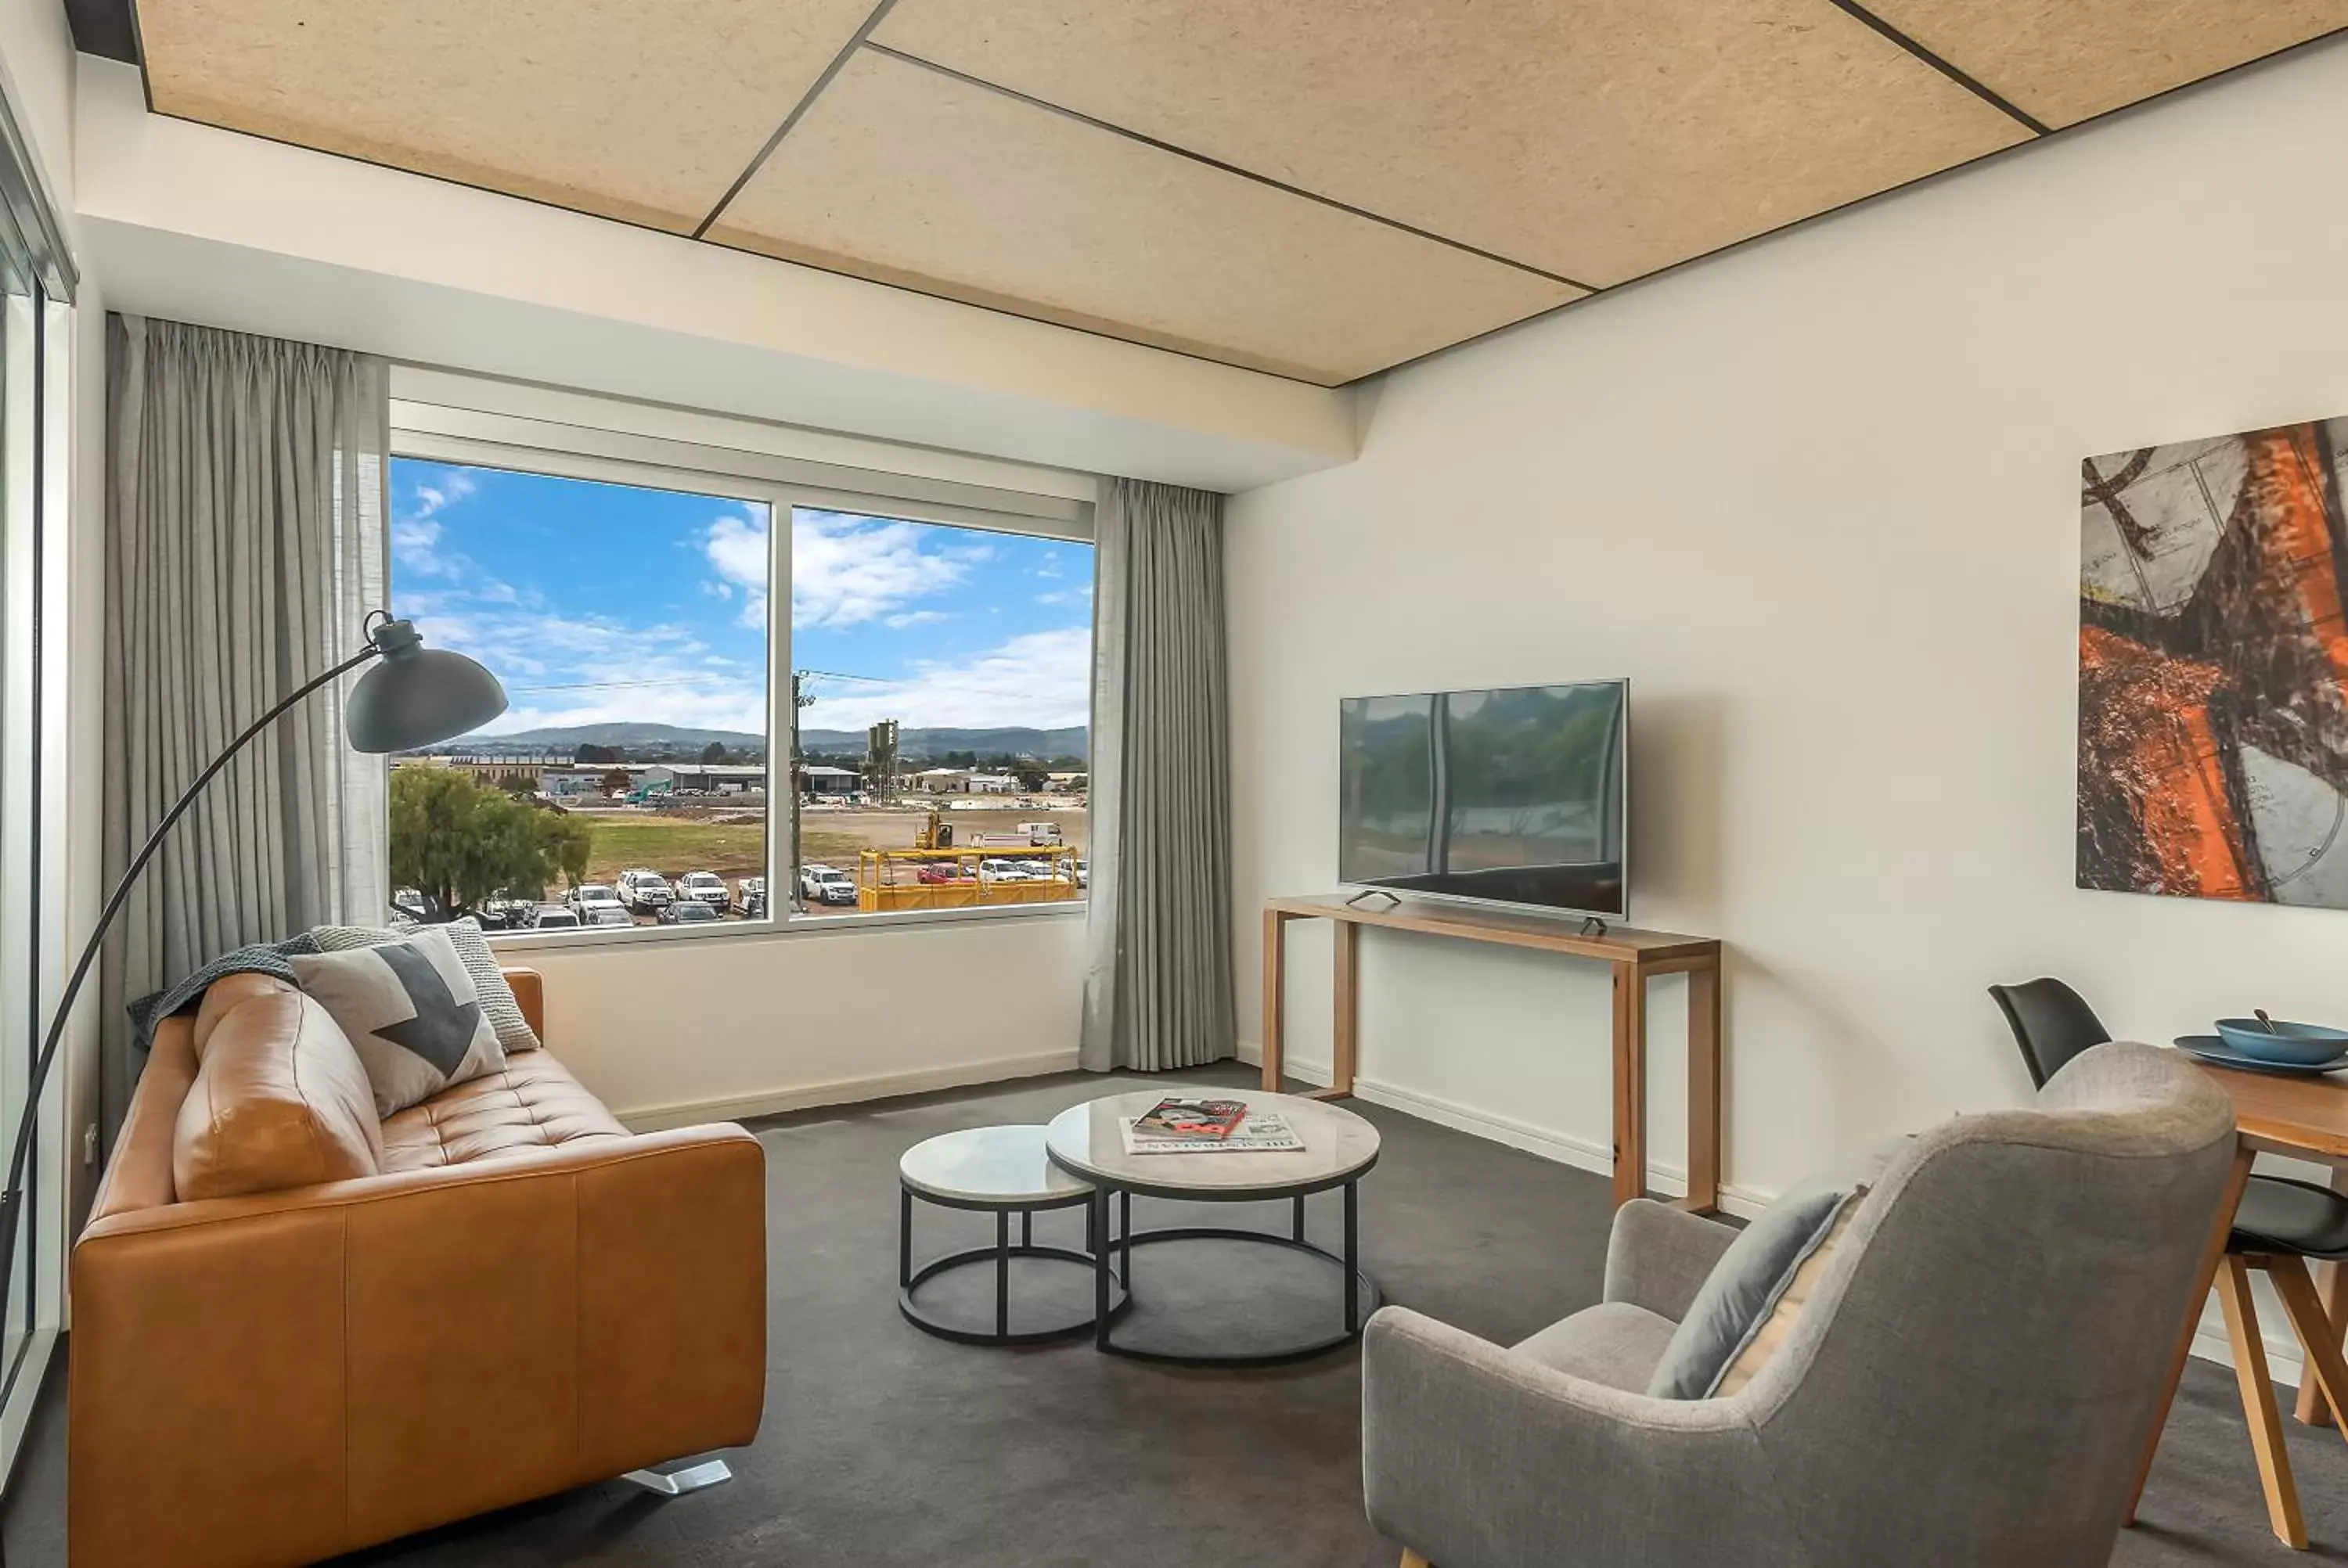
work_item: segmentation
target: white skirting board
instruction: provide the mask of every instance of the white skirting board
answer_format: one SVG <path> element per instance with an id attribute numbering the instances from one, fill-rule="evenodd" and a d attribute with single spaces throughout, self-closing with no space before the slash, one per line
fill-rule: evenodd
<path id="1" fill-rule="evenodd" d="M 1611 1146 L 1398 1086 L 1357 1072 L 1354 1084 L 1357 1098 L 1599 1174 L 1611 1174 L 1613 1165 Z M 1721 1188 L 1721 1207 L 1730 1214 L 1749 1220 L 1764 1209 L 1774 1196 L 1724 1183 Z M 1687 1190 L 1684 1167 L 1650 1161 L 1646 1184 L 1653 1191 L 1679 1196 Z M 1292 1057 L 1282 1064 L 1286 1075 L 1310 1083 L 1327 1084 L 1330 1071 L 1324 1065 L 1297 1061 Z M 1261 1046 L 1244 1041 L 1237 1047 L 1240 1061 L 1261 1064 Z"/>
<path id="2" fill-rule="evenodd" d="M 1363 1100 L 1600 1174 L 1612 1173 L 1611 1150 L 1595 1143 L 1484 1110 L 1468 1107 L 1356 1073 L 1355 1091 Z M 2302 1366 L 2300 1348 L 2287 1330 L 2279 1335 L 2265 1330 L 2281 1320 L 2279 1305 L 2261 1303 L 2261 1329 L 2274 1381 L 2297 1389 Z M 2194 1355 L 2230 1368 L 2230 1350 L 2213 1297 L 2193 1342 Z M 1733 1215 L 1749 1220 L 1767 1206 L 1775 1195 L 1724 1183 L 1721 1191 L 1722 1209 Z M 1676 1194 L 1685 1191 L 1685 1171 L 1679 1167 L 1651 1162 L 1647 1180 L 1652 1190 Z M 1283 1064 L 1287 1075 L 1310 1083 L 1325 1084 L 1330 1076 L 1326 1066 L 1291 1059 Z M 1260 1065 L 1261 1047 L 1241 1041 L 1239 1059 Z"/>
<path id="3" fill-rule="evenodd" d="M 737 1121 L 786 1112 L 963 1087 L 976 1086 L 1076 1070 L 1078 1060 L 1074 1049 L 997 1058 L 784 1088 L 744 1096 L 626 1110 L 613 1108 L 613 1114 L 633 1132 L 650 1132 L 719 1121 Z"/>

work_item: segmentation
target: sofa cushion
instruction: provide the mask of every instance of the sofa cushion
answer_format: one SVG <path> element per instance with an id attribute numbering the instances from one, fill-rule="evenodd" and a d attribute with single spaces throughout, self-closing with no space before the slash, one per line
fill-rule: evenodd
<path id="1" fill-rule="evenodd" d="M 176 1117 L 172 1151 L 173 1187 L 180 1201 L 242 1195 L 375 1174 L 381 1167 L 381 1134 L 366 1075 L 349 1040 L 320 1005 L 281 979 L 247 974 L 215 987 L 200 1013 L 195 1039 L 200 1065 Z"/>
<path id="2" fill-rule="evenodd" d="M 501 1068 L 506 1059 L 470 978 L 446 930 L 425 927 L 397 941 L 316 956 L 293 955 L 288 959 L 304 989 L 324 1005 L 349 1036 L 373 1085 L 376 1108 L 383 1117 L 409 1107 L 454 1084 Z"/>
<path id="3" fill-rule="evenodd" d="M 539 1049 L 542 1043 L 509 982 L 478 921 L 470 916 L 435 927 L 448 935 L 474 985 L 478 999 L 505 1053 Z M 401 921 L 391 928 L 327 926 L 315 927 L 308 934 L 322 950 L 333 953 L 402 940 L 426 927 L 413 921 Z"/>
<path id="4" fill-rule="evenodd" d="M 503 1068 L 452 1087 L 385 1121 L 383 1164 L 386 1170 L 398 1171 L 462 1163 L 561 1147 L 580 1140 L 627 1138 L 627 1130 L 549 1052 L 536 1050 L 509 1060 Z"/>
<path id="5" fill-rule="evenodd" d="M 1572 1314 L 1515 1346 L 1513 1350 L 1556 1370 L 1621 1390 L 1636 1393 L 1645 1389 L 1677 1327 L 1667 1317 L 1629 1302 L 1608 1302 Z"/>

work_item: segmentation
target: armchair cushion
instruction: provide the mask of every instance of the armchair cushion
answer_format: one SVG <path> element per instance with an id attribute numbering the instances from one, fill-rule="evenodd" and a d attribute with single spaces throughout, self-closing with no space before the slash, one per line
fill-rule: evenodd
<path id="1" fill-rule="evenodd" d="M 1512 1347 L 1513 1352 L 1583 1380 L 1632 1393 L 1643 1392 L 1653 1375 L 1678 1325 L 1646 1308 L 1625 1302 L 1606 1302 L 1570 1316 Z"/>
<path id="2" fill-rule="evenodd" d="M 1789 1193 L 1738 1235 L 1723 1254 L 1675 1330 L 1644 1391 L 1657 1398 L 1689 1399 L 1709 1396 L 1748 1337 L 1769 1317 L 1803 1261 L 1819 1246 L 1853 1193 L 1838 1186 L 1810 1186 Z"/>

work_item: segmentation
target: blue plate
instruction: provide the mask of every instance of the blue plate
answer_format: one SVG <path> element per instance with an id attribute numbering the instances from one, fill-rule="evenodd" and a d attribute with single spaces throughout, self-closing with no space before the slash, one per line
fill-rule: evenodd
<path id="1" fill-rule="evenodd" d="M 2298 1076 L 2320 1075 L 2348 1066 L 2348 1052 L 2320 1063 L 2294 1064 L 2255 1058 L 2236 1051 L 2217 1035 L 2188 1035 L 2175 1039 L 2176 1046 L 2203 1060 L 2218 1064 L 2249 1071 Z"/>
<path id="2" fill-rule="evenodd" d="M 2245 1056 L 2282 1064 L 2311 1064 L 2334 1060 L 2348 1050 L 2348 1031 L 2281 1020 L 2264 1026 L 2256 1019 L 2223 1019 L 2215 1023 L 2216 1031 L 2234 1051 Z"/>

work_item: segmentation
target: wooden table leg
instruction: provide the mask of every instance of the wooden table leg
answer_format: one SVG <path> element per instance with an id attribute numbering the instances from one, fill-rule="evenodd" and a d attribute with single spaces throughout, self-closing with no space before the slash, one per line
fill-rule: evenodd
<path id="1" fill-rule="evenodd" d="M 1617 1207 L 1643 1194 L 1646 1172 L 1646 1085 L 1645 975 L 1637 964 L 1626 962 L 1613 965 L 1613 1132 L 1612 1198 Z"/>
<path id="2" fill-rule="evenodd" d="M 2320 1300 L 2330 1323 L 2348 1327 L 2348 1268 L 2333 1263 L 2318 1264 L 2316 1280 Z M 2303 1371 L 2295 1405 L 2295 1418 L 2303 1424 L 2318 1426 L 2331 1424 L 2331 1413 L 2313 1379 Z M 2329 1184 L 2337 1191 L 2341 1184 L 2341 1173 L 2335 1169 L 2330 1173 Z"/>
<path id="3" fill-rule="evenodd" d="M 1262 1072 L 1264 1090 L 1276 1092 L 1281 1089 L 1283 1053 L 1284 938 L 1287 916 L 1268 908 L 1263 915 Z"/>
<path id="4" fill-rule="evenodd" d="M 2328 1321 L 2338 1329 L 2348 1329 L 2348 1267 L 2335 1263 L 2318 1264 L 2319 1272 L 2315 1281 L 2317 1297 Z M 2315 1427 L 2332 1424 L 2332 1414 L 2314 1379 L 2303 1372 L 2295 1408 L 2297 1420 Z"/>
<path id="5" fill-rule="evenodd" d="M 2266 1353 L 2251 1296 L 2248 1265 L 2242 1256 L 2230 1255 L 2223 1258 L 2217 1282 L 2245 1415 L 2274 1535 L 2296 1551 L 2308 1546 L 2304 1524 L 2284 1442 L 2284 1433 L 2271 1379 Z"/>
<path id="6" fill-rule="evenodd" d="M 2203 1311 L 2219 1267 L 2223 1262 L 2236 1209 L 2251 1168 L 2252 1152 L 2246 1146 L 2238 1146 L 2210 1235 L 2207 1240 L 2179 1335 L 2172 1352 L 2165 1383 L 2144 1442 L 2124 1522 L 2132 1525 Z"/>
<path id="7" fill-rule="evenodd" d="M 1358 960 L 1361 927 L 1351 921 L 1334 922 L 1334 940 L 1332 1076 L 1324 1098 L 1346 1098 L 1353 1094 L 1358 1046 Z"/>
<path id="8" fill-rule="evenodd" d="M 1722 1005 L 1721 975 L 1717 966 L 1691 969 L 1687 975 L 1688 1038 L 1687 1100 L 1688 1173 L 1686 1195 L 1675 1205 L 1693 1213 L 1708 1214 L 1717 1210 L 1721 1149 L 1721 1056 Z"/>

